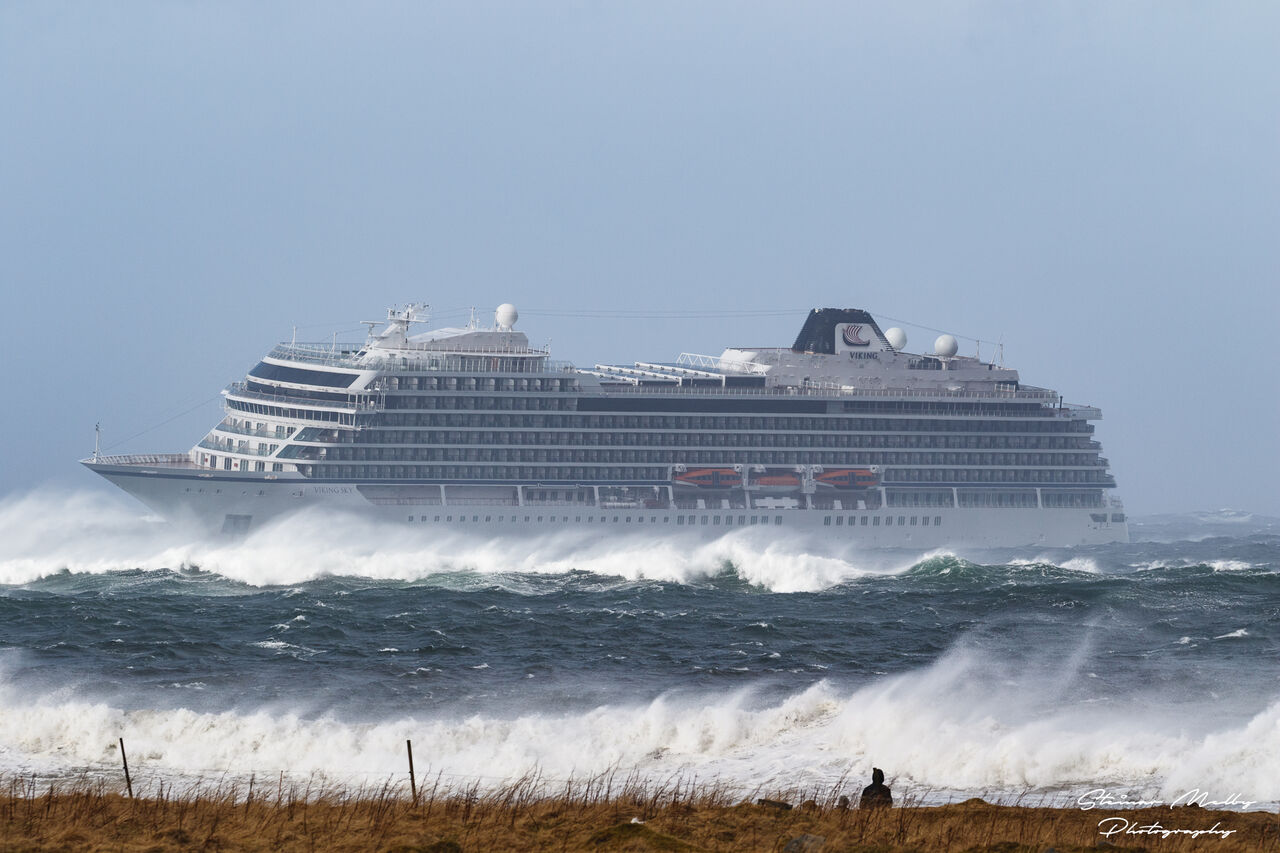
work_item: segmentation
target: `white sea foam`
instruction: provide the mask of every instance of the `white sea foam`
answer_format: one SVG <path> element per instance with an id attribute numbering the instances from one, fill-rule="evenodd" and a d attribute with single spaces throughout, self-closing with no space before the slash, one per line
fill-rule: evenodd
<path id="1" fill-rule="evenodd" d="M 0 583 L 23 584 L 60 572 L 97 573 L 122 570 L 197 567 L 250 585 L 289 585 L 331 575 L 414 581 L 450 573 L 471 572 L 497 577 L 497 581 L 521 592 L 520 574 L 558 574 L 576 570 L 631 580 L 698 582 L 719 574 L 730 563 L 744 581 L 778 592 L 816 591 L 865 575 L 900 573 L 928 556 L 827 553 L 822 544 L 781 537 L 774 531 L 740 529 L 708 544 L 670 536 L 659 539 L 603 537 L 584 533 L 563 533 L 534 538 L 477 540 L 453 534 L 334 513 L 302 513 L 281 524 L 262 527 L 241 538 L 199 532 L 154 520 L 126 502 L 94 493 L 45 491 L 0 501 Z"/>
<path id="2" fill-rule="evenodd" d="M 1022 558 L 1012 558 L 1007 561 L 1009 565 L 1022 567 L 1039 568 L 1051 566 L 1057 566 L 1066 570 L 1092 574 L 1100 574 L 1101 570 L 1094 559 L 1086 557 L 1072 557 L 1058 564 L 1060 557 L 1056 558 L 1042 554 L 1030 559 Z"/>
<path id="3" fill-rule="evenodd" d="M 1171 799 L 1192 787 L 1264 802 L 1280 801 L 1280 780 L 1273 771 L 1280 752 L 1280 702 L 1274 699 L 1245 714 L 1221 715 L 1201 706 L 1164 711 L 1148 697 L 1134 696 L 1122 704 L 1078 705 L 1045 692 L 1063 673 L 1046 669 L 1029 688 L 1023 665 L 1005 673 L 987 657 L 957 650 L 926 669 L 843 690 L 825 680 L 780 700 L 764 702 L 753 691 L 670 693 L 638 705 L 600 707 L 576 714 L 529 708 L 508 716 L 493 711 L 366 722 L 325 717 L 310 720 L 286 711 L 203 713 L 190 710 L 133 710 L 56 695 L 34 698 L 0 690 L 0 769 L 68 773 L 87 767 L 114 770 L 116 738 L 125 738 L 135 779 L 319 773 L 341 779 L 386 778 L 403 772 L 404 740 L 414 740 L 421 776 L 444 774 L 445 783 L 494 785 L 537 769 L 547 779 L 576 778 L 617 768 L 657 779 L 683 773 L 749 790 L 829 785 L 846 773 L 861 779 L 873 764 L 888 769 L 898 791 L 1054 792 L 1066 796 L 1109 786 Z"/>
<path id="4" fill-rule="evenodd" d="M 1096 561 L 1090 558 L 1082 557 L 1074 557 L 1062 562 L 1061 567 L 1068 570 L 1092 574 L 1100 574 L 1100 570 Z"/>

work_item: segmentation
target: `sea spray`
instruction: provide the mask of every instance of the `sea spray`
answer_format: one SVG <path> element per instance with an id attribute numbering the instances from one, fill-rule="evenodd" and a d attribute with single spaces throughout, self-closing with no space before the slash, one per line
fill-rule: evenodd
<path id="1" fill-rule="evenodd" d="M 746 582 L 777 592 L 817 590 L 866 575 L 901 572 L 917 562 L 921 555 L 829 552 L 821 542 L 767 530 L 742 529 L 712 542 L 678 537 L 599 536 L 583 531 L 485 540 L 435 529 L 426 530 L 332 510 L 314 509 L 235 537 L 168 523 L 134 511 L 117 499 L 75 491 L 64 496 L 37 493 L 0 502 L 0 583 L 28 583 L 51 571 L 102 573 L 115 570 L 196 567 L 252 585 L 294 584 L 329 575 L 410 581 L 458 571 L 486 574 L 559 574 L 574 570 L 624 578 L 692 582 L 718 574 L 728 562 Z"/>
<path id="2" fill-rule="evenodd" d="M 42 492 L 0 502 L 0 768 L 42 774 L 115 773 L 117 739 L 128 742 L 131 768 L 143 780 L 316 773 L 357 782 L 403 771 L 404 740 L 412 738 L 422 774 L 488 787 L 533 771 L 557 780 L 621 768 L 657 779 L 683 774 L 739 786 L 825 784 L 882 766 L 898 789 L 934 796 L 1063 796 L 1106 785 L 1168 798 L 1194 786 L 1269 803 L 1280 799 L 1272 771 L 1280 762 L 1277 644 L 1280 640 L 1280 537 L 1260 529 L 1235 536 L 1064 549 L 861 553 L 745 529 L 712 543 L 553 536 L 479 542 L 341 515 L 306 515 L 235 538 L 187 531 L 95 494 Z"/>
<path id="3" fill-rule="evenodd" d="M 719 780 L 740 789 L 819 786 L 875 763 L 889 766 L 899 783 L 912 789 L 999 792 L 1008 797 L 1030 790 L 1058 792 L 1102 786 L 1141 791 L 1168 798 L 1194 786 L 1224 792 L 1242 790 L 1264 803 L 1280 800 L 1273 761 L 1280 748 L 1280 704 L 1272 703 L 1244 724 L 1188 730 L 1185 719 L 1152 725 L 1139 702 L 1094 715 L 1079 707 L 1041 716 L 999 710 L 1017 702 L 1016 693 L 995 690 L 979 705 L 969 701 L 979 691 L 956 688 L 969 675 L 963 662 L 951 659 L 927 670 L 845 694 L 825 681 L 764 707 L 750 701 L 749 692 L 665 695 L 639 706 L 604 706 L 582 713 L 558 715 L 549 711 L 506 717 L 484 714 L 362 722 L 265 712 L 123 711 L 105 704 L 22 702 L 5 695 L 0 711 L 4 770 L 50 774 L 114 768 L 114 740 L 123 731 L 132 746 L 139 778 L 208 778 L 320 774 L 333 779 L 387 776 L 399 772 L 406 737 L 418 744 L 424 765 L 459 787 L 495 787 L 536 771 L 549 780 L 588 776 L 619 768 L 653 780 L 677 774 Z"/>

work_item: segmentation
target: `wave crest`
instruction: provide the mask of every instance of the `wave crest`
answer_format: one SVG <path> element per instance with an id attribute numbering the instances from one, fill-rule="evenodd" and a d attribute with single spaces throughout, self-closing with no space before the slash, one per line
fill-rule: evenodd
<path id="1" fill-rule="evenodd" d="M 579 778 L 619 769 L 653 779 L 677 774 L 716 779 L 745 790 L 828 786 L 837 779 L 865 777 L 872 764 L 887 768 L 899 791 L 943 797 L 948 790 L 1014 796 L 1029 790 L 1069 798 L 1098 787 L 1122 787 L 1170 799 L 1193 787 L 1263 802 L 1280 801 L 1280 787 L 1268 757 L 1280 754 L 1280 701 L 1230 723 L 1219 722 L 1203 708 L 1185 709 L 1183 715 L 1162 717 L 1138 696 L 1123 704 L 1097 708 L 1046 695 L 1028 697 L 1023 685 L 1001 684 L 991 662 L 959 650 L 927 668 L 849 691 L 824 680 L 779 699 L 764 700 L 752 691 L 664 694 L 642 705 L 604 706 L 573 714 L 528 710 L 506 717 L 495 711 L 365 722 L 271 711 L 204 713 L 188 710 L 125 710 L 106 704 L 0 695 L 0 764 L 12 770 L 49 773 L 115 769 L 115 738 L 124 734 L 137 779 L 314 772 L 339 780 L 402 773 L 404 740 L 411 738 L 431 764 L 421 775 L 443 774 L 445 781 L 494 787 L 534 772 L 547 779 Z"/>
<path id="2" fill-rule="evenodd" d="M 909 569 L 919 558 L 831 552 L 818 543 L 780 536 L 774 531 L 743 529 L 711 542 L 695 542 L 676 535 L 657 538 L 600 536 L 593 531 L 552 534 L 540 537 L 481 540 L 330 511 L 305 512 L 255 530 L 239 538 L 193 530 L 132 511 L 118 502 L 93 493 L 57 494 L 46 490 L 0 502 L 0 540 L 7 543 L 0 560 L 0 584 L 26 584 L 59 572 L 92 573 L 196 567 L 250 585 L 291 585 L 326 576 L 353 576 L 386 580 L 417 581 L 449 573 L 512 574 L 562 574 L 576 571 L 626 579 L 698 583 L 714 580 L 728 568 L 744 582 L 774 592 L 815 591 L 872 574 L 897 574 Z"/>

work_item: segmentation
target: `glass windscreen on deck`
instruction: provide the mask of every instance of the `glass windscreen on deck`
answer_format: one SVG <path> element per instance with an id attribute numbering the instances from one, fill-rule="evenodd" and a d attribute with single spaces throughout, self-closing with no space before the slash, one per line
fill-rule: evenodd
<path id="1" fill-rule="evenodd" d="M 298 384 L 342 388 L 348 388 L 360 374 L 305 369 L 273 364 L 260 361 L 248 374 L 257 378 Z"/>

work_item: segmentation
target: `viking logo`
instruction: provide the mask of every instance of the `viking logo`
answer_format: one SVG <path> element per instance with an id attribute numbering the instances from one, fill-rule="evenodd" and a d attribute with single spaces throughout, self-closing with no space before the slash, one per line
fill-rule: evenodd
<path id="1" fill-rule="evenodd" d="M 846 345 L 860 347 L 869 346 L 870 341 L 862 338 L 860 334 L 863 326 L 859 324 L 850 324 L 845 326 L 842 333 L 843 340 Z"/>

